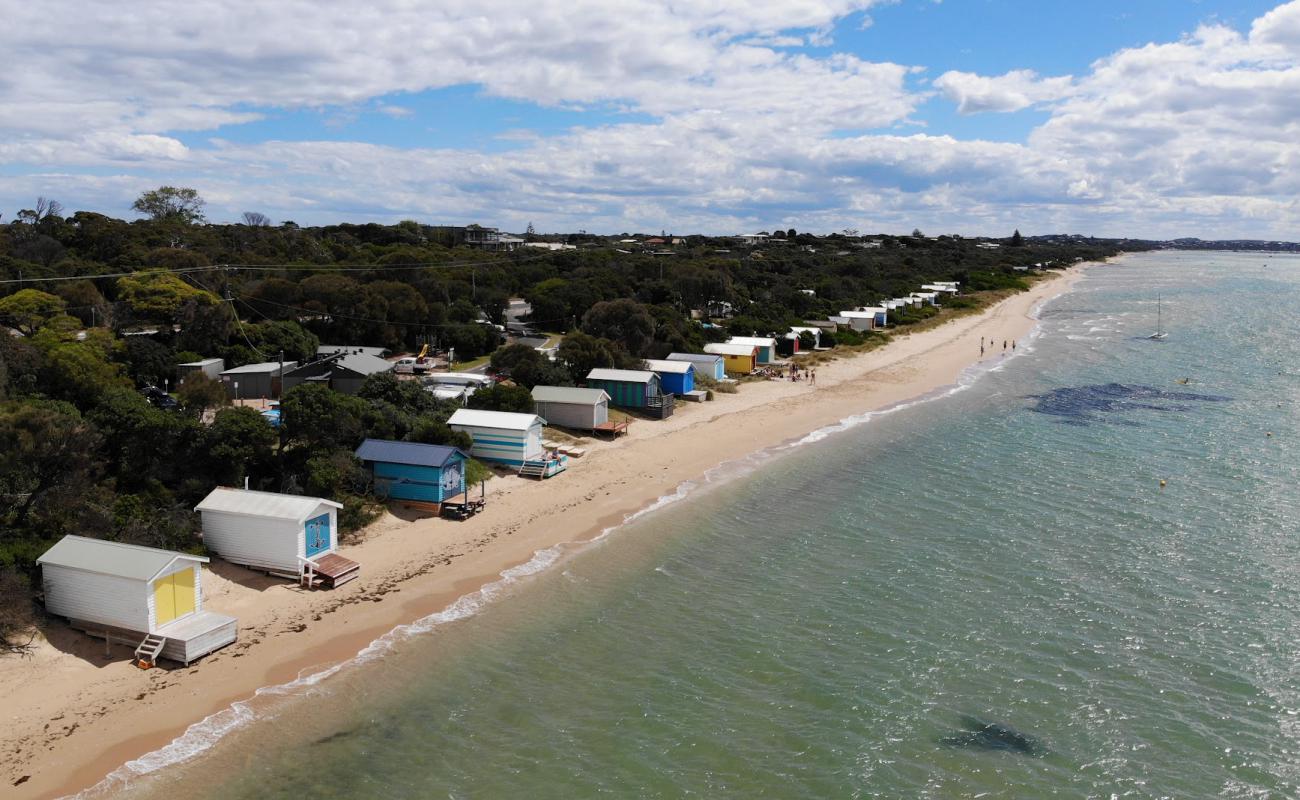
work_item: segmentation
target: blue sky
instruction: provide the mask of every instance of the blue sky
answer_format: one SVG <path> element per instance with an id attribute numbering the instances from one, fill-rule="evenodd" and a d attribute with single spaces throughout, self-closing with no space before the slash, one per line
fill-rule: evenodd
<path id="1" fill-rule="evenodd" d="M 76 207 L 124 217 L 137 194 L 160 184 L 195 186 L 207 199 L 210 219 L 229 222 L 250 209 L 302 223 L 399 219 L 551 229 L 736 231 L 781 224 L 802 229 L 998 231 L 1003 227 L 1111 235 L 1280 237 L 1300 223 L 1294 176 L 1300 166 L 1300 2 L 1153 0 L 1077 4 L 998 0 L 803 0 L 771 3 L 707 0 L 673 6 L 650 0 L 443 0 L 426 4 L 380 0 L 363 16 L 344 4 L 322 3 L 308 16 L 287 5 L 135 3 L 129 20 L 109 9 L 56 0 L 38 7 L 16 7 L 0 37 L 0 48 L 26 67 L 22 80 L 0 81 L 0 212 L 10 217 L 41 194 Z"/>

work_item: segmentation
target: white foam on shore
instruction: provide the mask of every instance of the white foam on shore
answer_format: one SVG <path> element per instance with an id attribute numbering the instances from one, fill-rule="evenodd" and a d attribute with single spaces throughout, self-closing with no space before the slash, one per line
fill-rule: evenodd
<path id="1" fill-rule="evenodd" d="M 971 387 L 985 373 L 999 371 L 1013 358 L 1031 352 L 1042 331 L 1041 311 L 1047 304 L 1067 293 L 1068 289 L 1036 304 L 1027 315 L 1038 321 L 1014 352 L 990 362 L 976 362 L 961 372 L 956 382 L 904 402 L 845 418 L 811 432 L 798 439 L 753 452 L 742 458 L 720 463 L 706 471 L 701 481 L 683 481 L 671 492 L 660 497 L 584 542 L 564 542 L 536 551 L 528 561 L 499 573 L 498 579 L 460 597 L 444 609 L 407 624 L 400 625 L 371 642 L 354 657 L 282 684 L 259 688 L 249 700 L 238 701 L 192 725 L 170 743 L 123 765 L 92 787 L 70 797 L 74 800 L 93 800 L 123 790 L 131 782 L 167 767 L 184 763 L 210 749 L 229 734 L 256 721 L 274 718 L 275 708 L 257 708 L 258 700 L 306 694 L 321 682 L 343 670 L 379 659 L 405 640 L 431 632 L 446 624 L 471 617 L 525 579 L 549 569 L 569 551 L 576 551 L 607 539 L 611 534 L 652 513 L 683 500 L 708 486 L 717 486 L 748 474 L 778 455 L 859 427 L 873 419 L 954 395 Z"/>

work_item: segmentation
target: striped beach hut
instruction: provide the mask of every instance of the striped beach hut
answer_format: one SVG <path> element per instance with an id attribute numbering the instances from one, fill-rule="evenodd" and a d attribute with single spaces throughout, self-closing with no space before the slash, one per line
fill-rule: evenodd
<path id="1" fill-rule="evenodd" d="M 665 417 L 671 415 L 673 404 L 671 397 L 665 398 L 665 393 L 660 376 L 652 371 L 608 369 L 598 368 L 590 371 L 586 379 L 587 387 L 602 389 L 609 394 L 612 404 L 619 407 L 643 409 L 651 413 Z"/>
<path id="2" fill-rule="evenodd" d="M 668 360 L 647 359 L 644 363 L 647 368 L 659 376 L 664 392 L 676 395 L 684 395 L 694 390 L 694 379 L 695 369 L 693 364 L 689 362 Z"/>
<path id="3" fill-rule="evenodd" d="M 719 355 L 707 353 L 700 354 L 688 353 L 670 353 L 667 357 L 667 361 L 683 361 L 692 363 L 695 367 L 696 376 L 703 375 L 711 377 L 715 380 L 722 380 L 726 378 L 726 368 L 725 359 Z"/>
<path id="4" fill-rule="evenodd" d="M 771 337 L 733 337 L 726 343 L 731 344 L 757 347 L 756 362 L 759 365 L 769 364 L 777 358 L 777 344 L 775 339 Z"/>
<path id="5" fill-rule="evenodd" d="M 331 588 L 359 577 L 360 564 L 337 555 L 337 513 L 343 505 L 323 498 L 223 487 L 216 487 L 193 509 L 201 515 L 205 546 L 229 562 L 277 575 L 301 580 L 306 568 L 321 575 L 321 584 Z"/>
<path id="6" fill-rule="evenodd" d="M 757 348 L 751 345 L 744 345 L 720 343 L 711 343 L 704 346 L 705 353 L 723 356 L 726 372 L 730 374 L 736 374 L 747 375 L 756 369 L 757 361 Z"/>
<path id="7" fill-rule="evenodd" d="M 579 430 L 593 430 L 608 421 L 610 396 L 604 389 L 545 386 L 535 386 L 532 391 L 536 413 L 547 420 L 548 424 Z"/>
<path id="8" fill-rule="evenodd" d="M 514 466 L 522 466 L 525 462 L 544 458 L 544 449 L 542 445 L 542 430 L 546 422 L 542 417 L 532 414 L 461 408 L 455 411 L 448 421 L 448 425 L 454 430 L 468 433 L 474 441 L 469 454 L 482 460 Z"/>
<path id="9" fill-rule="evenodd" d="M 469 456 L 458 448 L 439 445 L 376 439 L 366 439 L 355 451 L 356 456 L 372 474 L 375 495 L 380 497 L 425 503 L 440 504 L 465 492 L 465 469 Z"/>
<path id="10" fill-rule="evenodd" d="M 201 583 L 201 566 L 208 558 L 171 551 L 70 535 L 64 537 L 36 560 L 41 565 L 46 611 L 67 618 L 73 627 L 103 638 L 136 646 L 136 657 L 143 663 L 152 665 L 159 656 L 186 664 L 237 639 L 237 619 L 204 610 Z"/>

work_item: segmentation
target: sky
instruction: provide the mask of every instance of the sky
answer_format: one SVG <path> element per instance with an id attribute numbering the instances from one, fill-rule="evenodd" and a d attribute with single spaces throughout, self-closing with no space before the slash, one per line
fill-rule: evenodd
<path id="1" fill-rule="evenodd" d="M 131 219 L 134 198 L 159 185 L 195 187 L 206 200 L 209 220 L 230 223 L 249 210 L 303 225 L 412 219 L 429 224 L 481 224 L 510 230 L 735 234 L 770 229 L 981 235 L 1072 233 L 1100 236 L 1300 239 L 1300 0 L 1090 0 L 1086 3 L 1033 0 L 437 0 L 374 0 L 364 5 L 298 0 L 98 3 L 0 0 L 0 50 L 9 65 L 0 75 L 0 223 L 44 196 L 66 207 Z"/>

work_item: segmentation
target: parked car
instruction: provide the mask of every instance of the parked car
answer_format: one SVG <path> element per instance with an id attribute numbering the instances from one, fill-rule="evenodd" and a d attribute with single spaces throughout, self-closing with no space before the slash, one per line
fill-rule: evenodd
<path id="1" fill-rule="evenodd" d="M 153 385 L 147 385 L 139 390 L 149 403 L 160 409 L 169 410 L 179 409 L 180 405 L 179 402 L 165 391 Z"/>

